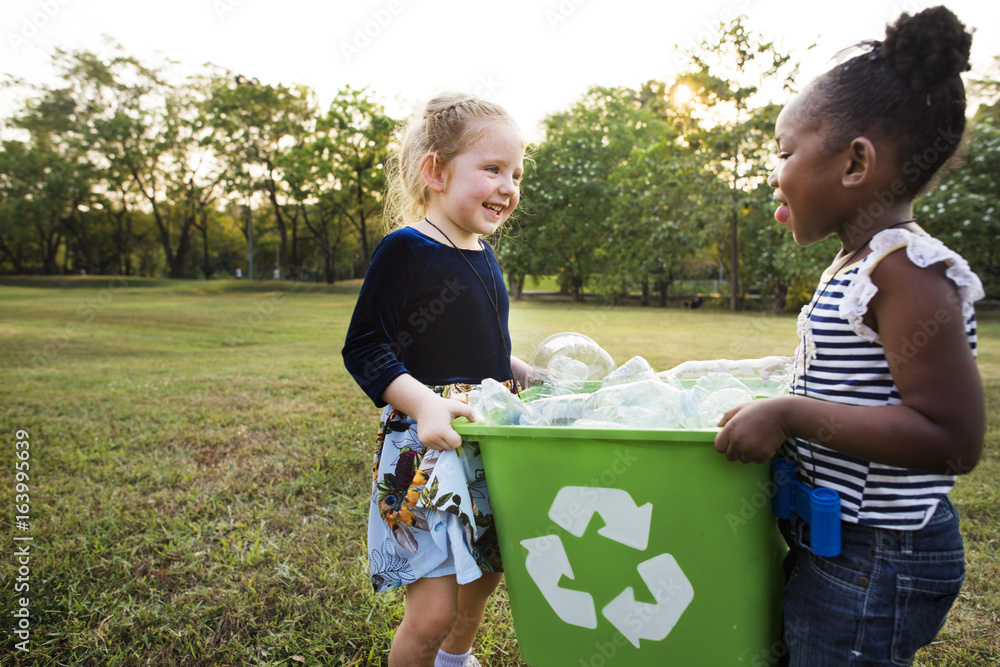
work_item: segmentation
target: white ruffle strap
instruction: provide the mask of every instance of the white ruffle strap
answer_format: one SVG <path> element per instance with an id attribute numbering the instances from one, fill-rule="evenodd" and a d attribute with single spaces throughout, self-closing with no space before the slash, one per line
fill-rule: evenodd
<path id="1" fill-rule="evenodd" d="M 799 342 L 795 350 L 794 355 L 793 368 L 796 372 L 795 383 L 798 379 L 798 373 L 800 369 L 804 369 L 808 362 L 816 358 L 816 349 L 815 342 L 809 317 L 812 309 L 810 303 L 806 303 L 801 309 L 797 319 L 797 339 Z"/>
<path id="2" fill-rule="evenodd" d="M 850 323 L 851 329 L 866 341 L 879 342 L 878 334 L 862 322 L 871 300 L 879 289 L 871 280 L 871 273 L 880 261 L 891 252 L 902 247 L 906 248 L 907 256 L 917 267 L 924 268 L 942 262 L 947 262 L 946 276 L 957 286 L 962 305 L 963 319 L 968 320 L 973 314 L 973 303 L 986 296 L 980 279 L 971 269 L 967 261 L 936 238 L 902 229 L 889 229 L 876 234 L 870 242 L 871 253 L 861 261 L 857 274 L 844 292 L 844 297 L 839 306 L 839 314 Z"/>

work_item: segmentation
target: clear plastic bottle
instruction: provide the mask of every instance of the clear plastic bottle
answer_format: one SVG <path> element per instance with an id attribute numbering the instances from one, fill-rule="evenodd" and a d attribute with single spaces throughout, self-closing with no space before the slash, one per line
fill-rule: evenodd
<path id="1" fill-rule="evenodd" d="M 686 381 L 697 380 L 710 374 L 725 374 L 743 382 L 753 393 L 757 397 L 768 397 L 788 394 L 793 375 L 793 358 L 782 356 L 770 356 L 757 359 L 729 360 L 729 359 L 687 361 L 657 375 L 665 381 Z"/>
<path id="2" fill-rule="evenodd" d="M 539 418 L 538 426 L 568 426 L 581 419 L 587 415 L 592 398 L 591 394 L 578 394 L 553 395 L 552 396 L 535 400 L 529 403 Z"/>
<path id="3" fill-rule="evenodd" d="M 601 386 L 606 387 L 647 380 L 657 380 L 657 374 L 647 360 L 640 356 L 635 356 L 624 364 L 620 366 L 602 379 Z"/>

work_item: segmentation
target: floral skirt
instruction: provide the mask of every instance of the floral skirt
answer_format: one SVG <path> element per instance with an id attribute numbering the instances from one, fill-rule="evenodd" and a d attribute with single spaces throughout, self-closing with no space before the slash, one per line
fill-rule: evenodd
<path id="1" fill-rule="evenodd" d="M 378 430 L 368 528 L 368 545 L 370 576 L 374 590 L 380 592 L 407 585 L 421 578 L 455 574 L 459 585 L 478 579 L 482 571 L 503 572 L 479 445 L 468 441 L 455 450 L 425 450 L 418 438 L 416 421 L 391 406 L 384 407 Z M 430 387 L 444 397 L 472 389 L 474 385 L 457 385 Z M 516 392 L 513 380 L 504 384 Z"/>

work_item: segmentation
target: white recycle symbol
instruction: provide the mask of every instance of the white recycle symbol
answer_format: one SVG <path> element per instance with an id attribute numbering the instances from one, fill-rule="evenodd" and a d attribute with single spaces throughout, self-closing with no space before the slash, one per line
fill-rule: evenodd
<path id="1" fill-rule="evenodd" d="M 636 601 L 633 588 L 628 587 L 600 611 L 637 649 L 641 638 L 658 642 L 668 635 L 694 597 L 693 588 L 672 555 L 664 553 L 644 561 L 637 566 L 637 571 L 655 598 L 655 605 Z M 575 536 L 582 537 L 594 512 L 601 515 L 606 524 L 598 534 L 640 551 L 647 549 L 653 504 L 637 506 L 628 492 L 620 489 L 594 487 L 566 486 L 558 492 L 549 511 L 549 518 Z M 589 593 L 558 587 L 561 577 L 575 578 L 572 568 L 559 535 L 547 535 L 520 541 L 528 550 L 526 569 L 546 600 L 560 619 L 567 623 L 590 629 L 598 627 L 594 599 Z"/>

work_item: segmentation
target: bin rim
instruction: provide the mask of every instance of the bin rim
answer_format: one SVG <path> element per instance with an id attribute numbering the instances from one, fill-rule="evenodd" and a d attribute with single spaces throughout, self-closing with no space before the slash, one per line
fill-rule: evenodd
<path id="1" fill-rule="evenodd" d="M 696 429 L 641 429 L 619 428 L 581 428 L 570 426 L 523 426 L 486 424 L 470 421 L 463 417 L 459 417 L 452 422 L 452 426 L 461 436 L 497 436 L 513 438 L 527 438 L 548 437 L 574 439 L 674 442 L 714 442 L 715 437 L 721 429 L 717 427 Z"/>

